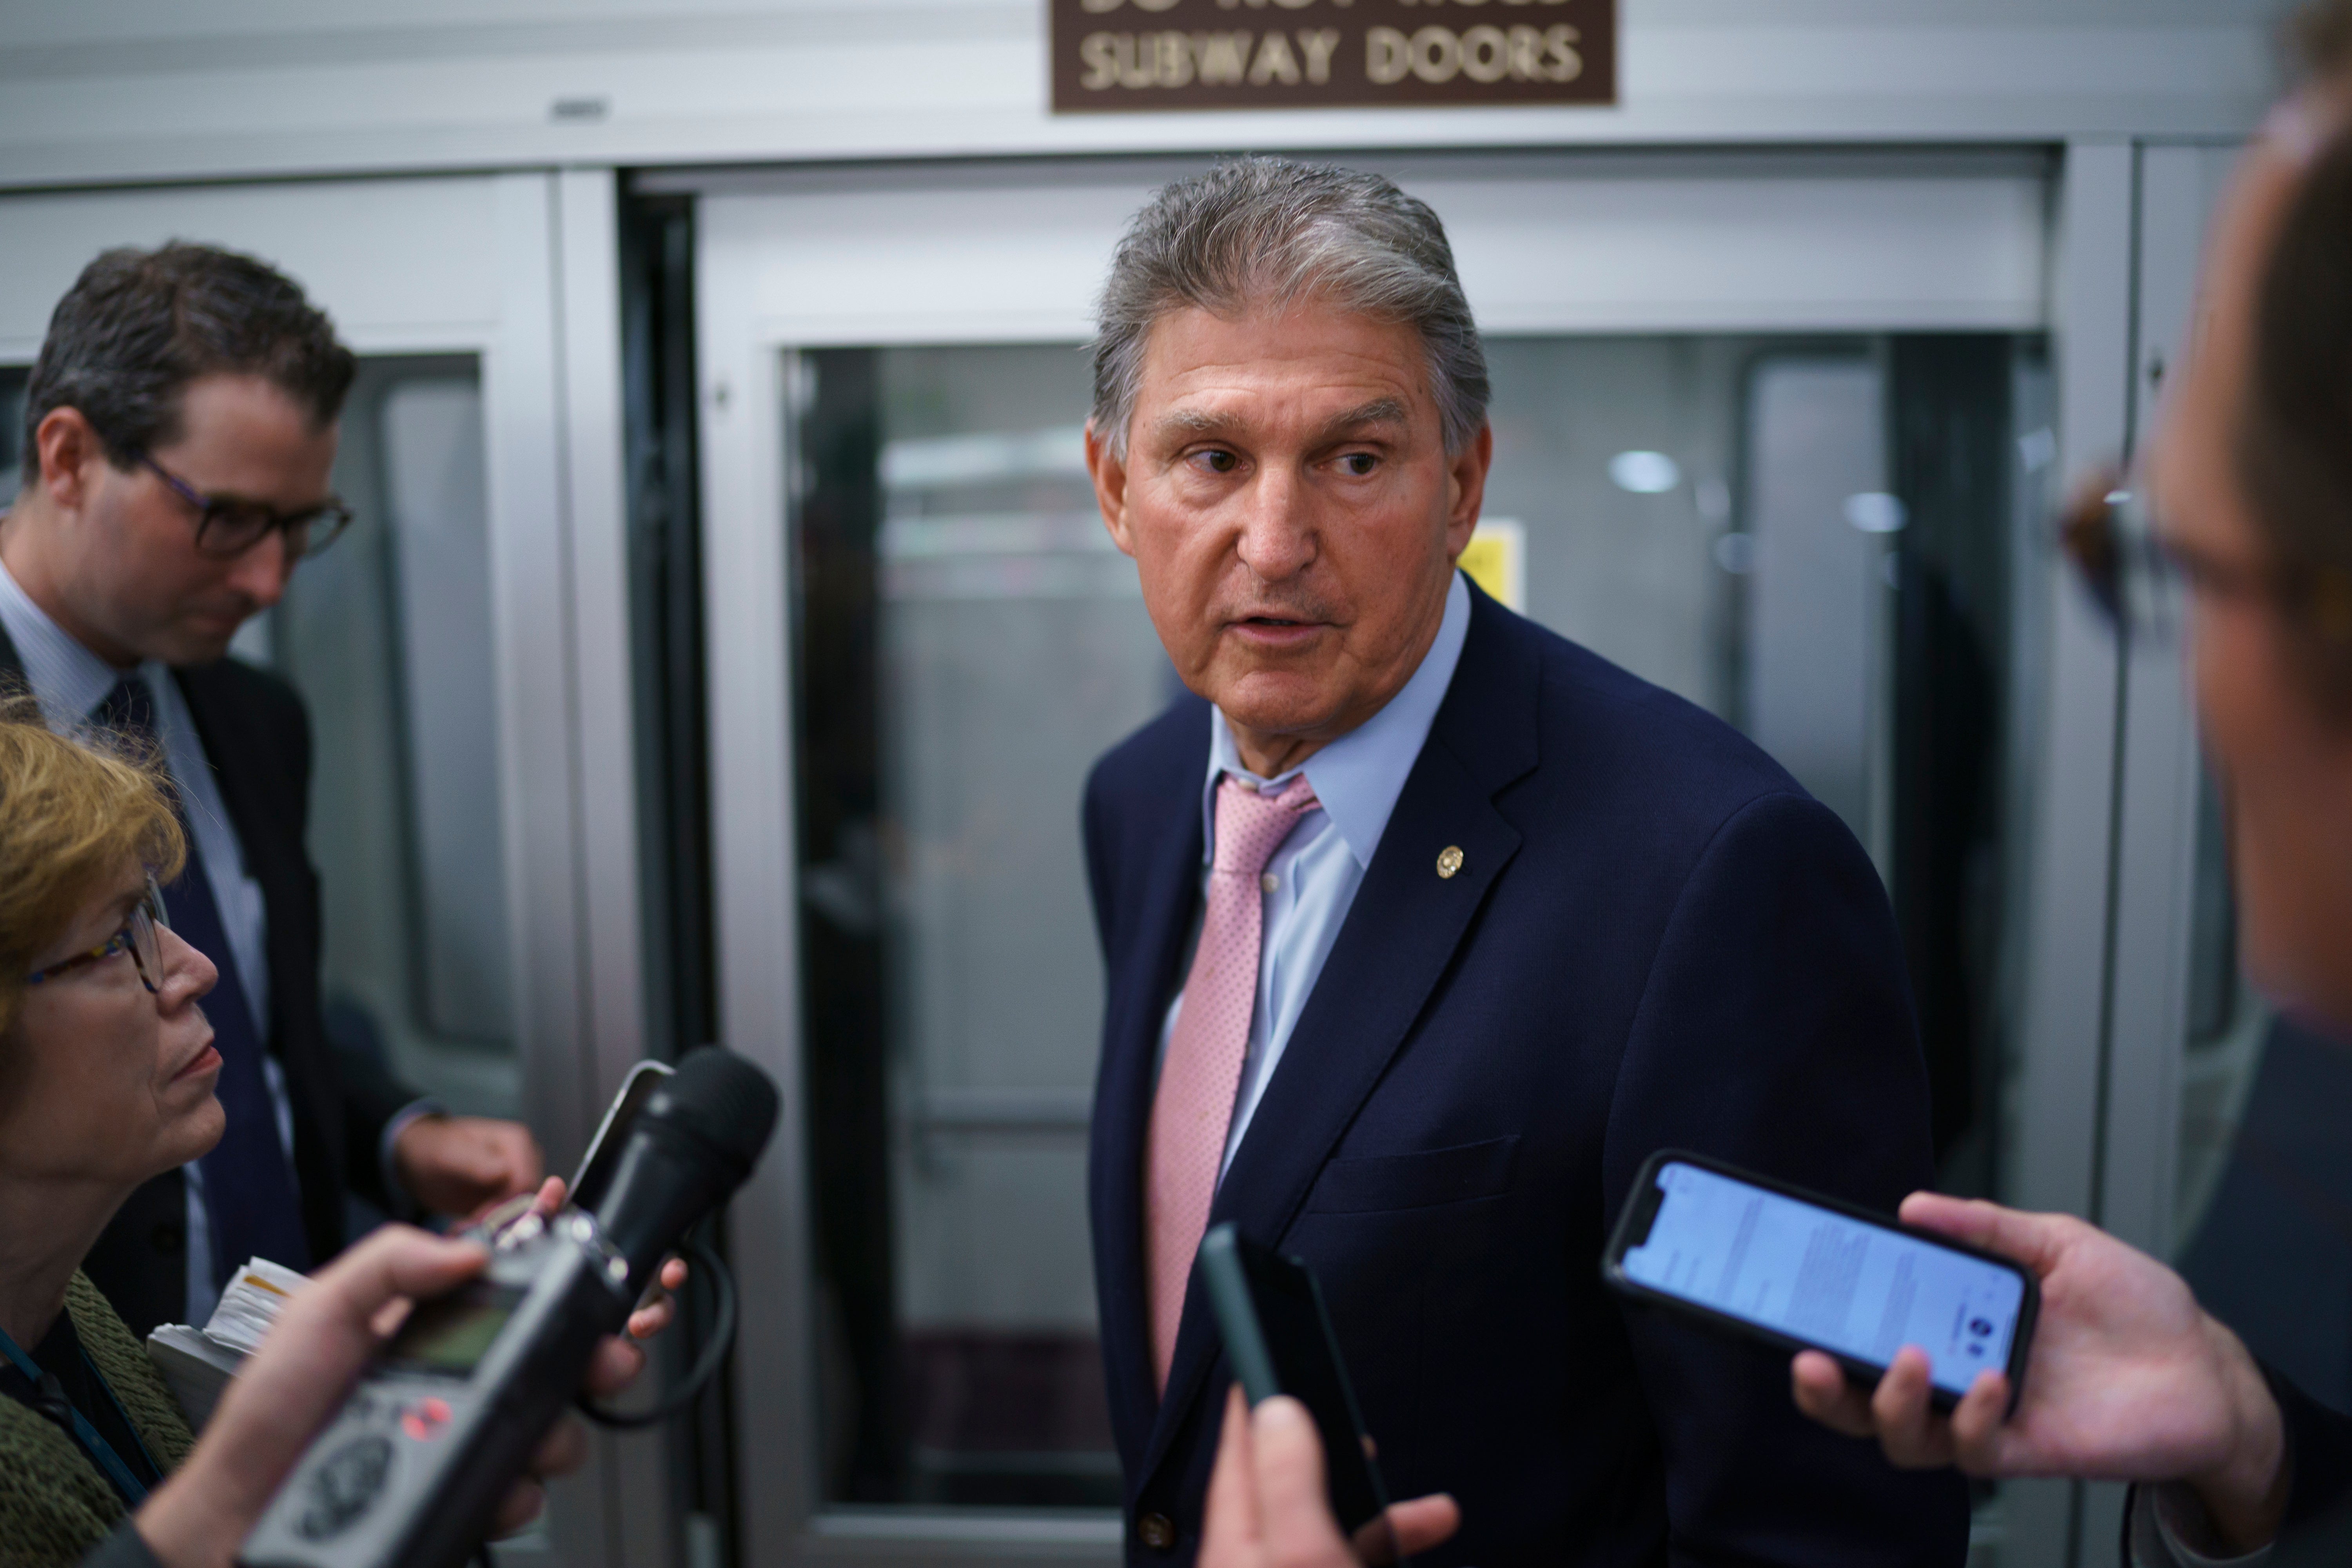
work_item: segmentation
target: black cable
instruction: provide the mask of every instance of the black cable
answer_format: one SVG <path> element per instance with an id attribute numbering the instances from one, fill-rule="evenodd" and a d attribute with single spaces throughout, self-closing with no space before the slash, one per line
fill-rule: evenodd
<path id="1" fill-rule="evenodd" d="M 709 1279 L 718 1291 L 717 1314 L 712 1332 L 696 1363 L 680 1384 L 652 1408 L 642 1412 L 614 1411 L 597 1405 L 583 1393 L 575 1402 L 582 1413 L 603 1426 L 622 1429 L 644 1428 L 669 1420 L 690 1407 L 720 1369 L 731 1349 L 737 1321 L 737 1295 L 731 1275 L 717 1254 L 700 1238 L 688 1238 L 684 1250 L 695 1260 L 695 1271 Z"/>

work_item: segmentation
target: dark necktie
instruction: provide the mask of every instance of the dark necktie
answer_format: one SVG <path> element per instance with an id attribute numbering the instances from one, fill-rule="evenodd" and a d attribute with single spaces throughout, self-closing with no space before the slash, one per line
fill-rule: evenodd
<path id="1" fill-rule="evenodd" d="M 233 1271 L 256 1256 L 305 1271 L 310 1262 L 293 1171 L 280 1137 L 263 1066 L 263 1047 L 213 888 L 193 832 L 187 832 L 187 861 L 179 878 L 163 890 L 173 931 L 215 963 L 220 978 L 203 1004 L 224 1064 L 215 1090 L 226 1114 L 226 1129 L 217 1147 L 200 1158 L 215 1288 L 224 1289 Z M 118 682 L 99 708 L 97 721 L 159 751 L 151 691 L 142 679 L 133 674 Z M 174 798 L 184 830 L 187 827 L 184 802 Z"/>

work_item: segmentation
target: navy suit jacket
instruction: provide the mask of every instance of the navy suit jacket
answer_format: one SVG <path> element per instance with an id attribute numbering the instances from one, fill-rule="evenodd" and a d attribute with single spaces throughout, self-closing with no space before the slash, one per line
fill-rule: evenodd
<path id="1" fill-rule="evenodd" d="M 1966 1551 L 1968 1498 L 1957 1476 L 1896 1473 L 1868 1446 L 1814 1426 L 1792 1408 L 1786 1358 L 1621 1305 L 1598 1275 L 1606 1233 L 1644 1158 L 1664 1145 L 1699 1151 L 1884 1211 L 1931 1180 L 1927 1088 L 1896 930 L 1873 865 L 1837 818 L 1727 725 L 1473 593 L 1473 619 L 1456 673 L 1317 984 L 1215 1199 L 1211 1217 L 1307 1259 L 1319 1277 L 1391 1496 L 1452 1491 L 1465 1522 L 1427 1563 L 1961 1563 Z M 1152 1391 L 1142 1227 L 1144 1153 L 1160 1023 L 1176 988 L 1199 898 L 1209 709 L 1188 697 L 1099 761 L 1086 791 L 1084 837 L 1109 984 L 1090 1153 L 1090 1213 L 1109 1403 L 1125 1475 L 1129 1561 L 1184 1564 L 1193 1557 L 1228 1373 L 1202 1293 L 1187 1300 L 1164 1403 Z M 1146 1546 L 1136 1521 L 1157 1513 L 1177 1525 L 1173 1548 Z M 1462 851 L 1458 875 L 1436 871 L 1449 846 Z"/>

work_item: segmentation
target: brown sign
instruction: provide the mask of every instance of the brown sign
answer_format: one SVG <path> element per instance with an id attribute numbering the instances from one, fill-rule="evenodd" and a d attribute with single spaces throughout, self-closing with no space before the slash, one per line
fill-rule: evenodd
<path id="1" fill-rule="evenodd" d="M 1055 112 L 1371 106 L 1609 104 L 1616 100 L 1616 0 L 1050 0 L 1053 108 Z"/>

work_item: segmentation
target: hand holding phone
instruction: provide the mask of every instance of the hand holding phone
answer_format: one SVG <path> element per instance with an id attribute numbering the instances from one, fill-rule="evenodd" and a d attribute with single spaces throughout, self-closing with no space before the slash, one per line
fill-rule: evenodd
<path id="1" fill-rule="evenodd" d="M 1951 1408 L 1986 1370 L 2003 1373 L 2012 1392 L 2021 1384 L 2040 1296 L 2035 1276 L 2015 1261 L 1696 1154 L 1664 1150 L 1645 1163 L 1603 1258 L 1604 1279 L 1618 1292 L 1716 1329 L 1785 1349 L 1822 1352 L 1856 1378 L 1874 1383 L 1906 1345 L 1919 1347 L 1928 1359 L 1929 1397 L 1939 1408 Z"/>
<path id="2" fill-rule="evenodd" d="M 1196 1279 L 1208 1291 L 1235 1376 L 1253 1407 L 1278 1394 L 1291 1395 L 1306 1407 L 1320 1435 L 1329 1505 L 1340 1529 L 1367 1563 L 1396 1563 L 1402 1556 L 1387 1518 L 1387 1500 L 1316 1279 L 1304 1263 L 1252 1242 L 1228 1221 L 1209 1230 L 1197 1254 Z"/>
<path id="3" fill-rule="evenodd" d="M 1198 1568 L 1360 1568 L 1364 1560 L 1339 1531 L 1327 1497 L 1323 1446 L 1314 1418 L 1298 1401 L 1279 1395 L 1251 1408 L 1237 1384 L 1229 1389 L 1223 1425 L 1209 1489 Z M 1450 1496 L 1438 1494 L 1391 1504 L 1386 1518 L 1399 1553 L 1428 1551 L 1448 1540 L 1460 1526 L 1461 1510 Z"/>
<path id="4" fill-rule="evenodd" d="M 2184 1281 L 2159 1262 L 2071 1215 L 2022 1213 L 1983 1202 L 1918 1192 L 1901 1205 L 1904 1226 L 2020 1261 L 2038 1281 L 2040 1306 L 2022 1389 L 2000 1375 L 1982 1378 L 1946 1416 L 1931 1406 L 1922 1358 L 1908 1354 L 1872 1388 L 1860 1386 L 1821 1356 L 1801 1355 L 1791 1372 L 1796 1402 L 1810 1416 L 1850 1436 L 1876 1438 L 1892 1462 L 1907 1468 L 1953 1465 L 1980 1478 L 2058 1475 L 2117 1480 L 2184 1482 L 2196 1493 L 2229 1556 L 2252 1550 L 2274 1534 L 2284 1500 L 2285 1446 L 2282 1415 L 2260 1368 L 2235 1335 L 2200 1309 Z"/>
<path id="5" fill-rule="evenodd" d="M 1208 1290 L 1239 1385 L 1231 1393 L 1208 1499 L 1200 1568 L 1353 1568 L 1360 1563 L 1399 1563 L 1449 1539 L 1460 1525 L 1460 1510 L 1449 1495 L 1435 1494 L 1386 1506 L 1385 1492 L 1317 1281 L 1304 1262 L 1250 1243 L 1230 1222 L 1210 1230 L 1199 1250 L 1196 1279 Z"/>

